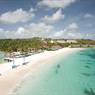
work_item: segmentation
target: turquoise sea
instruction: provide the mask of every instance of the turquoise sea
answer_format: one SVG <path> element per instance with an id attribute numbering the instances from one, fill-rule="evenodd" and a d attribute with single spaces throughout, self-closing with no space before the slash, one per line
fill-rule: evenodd
<path id="1" fill-rule="evenodd" d="M 32 75 L 32 74 L 25 78 L 22 82 L 18 88 L 16 88 L 13 95 L 95 95 L 95 49 L 84 49 L 86 50 L 76 51 L 78 52 L 73 52 L 66 56 L 67 57 L 62 57 L 57 60 L 52 64 L 46 64 L 43 69 L 39 72 L 39 74 Z"/>

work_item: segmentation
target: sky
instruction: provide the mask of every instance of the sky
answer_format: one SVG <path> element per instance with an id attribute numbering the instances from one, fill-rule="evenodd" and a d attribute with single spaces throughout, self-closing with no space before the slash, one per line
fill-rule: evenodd
<path id="1" fill-rule="evenodd" d="M 53 38 L 78 39 L 94 39 L 95 41 L 95 0 L 0 0 L 0 39 L 10 39 L 25 38 L 40 37 L 49 38 Z"/>

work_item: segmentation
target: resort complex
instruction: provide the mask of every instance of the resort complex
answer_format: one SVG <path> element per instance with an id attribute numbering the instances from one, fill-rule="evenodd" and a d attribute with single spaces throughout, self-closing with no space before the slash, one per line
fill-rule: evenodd
<path id="1" fill-rule="evenodd" d="M 25 64 L 29 62 L 23 62 L 25 61 L 25 57 L 26 57 L 36 54 L 41 53 L 45 51 L 53 51 L 64 48 L 95 48 L 95 40 L 88 40 L 84 39 L 86 40 L 82 39 L 83 40 L 79 39 L 81 40 L 77 39 L 56 39 L 44 38 L 34 37 L 36 38 L 26 39 L 1 39 L 0 42 L 0 51 L 3 52 L 4 52 L 4 58 L 3 58 L 5 62 L 13 62 L 13 68 L 15 67 L 14 64 L 15 62 L 14 61 L 15 57 L 16 59 L 20 59 L 23 58 L 23 60 L 22 64 Z"/>
<path id="2" fill-rule="evenodd" d="M 31 56 L 35 55 L 48 51 L 48 52 L 50 51 L 54 51 L 66 48 L 95 48 L 95 41 L 93 40 L 87 40 L 71 39 L 56 39 L 44 38 L 34 37 L 36 38 L 26 39 L 1 39 L 0 42 L 0 51 L 3 53 L 2 60 L 0 63 L 1 64 L 2 64 L 7 63 L 7 62 L 11 64 L 8 68 L 7 66 L 7 69 L 4 69 L 6 70 L 9 69 L 7 70 L 11 69 L 15 68 L 21 65 L 24 65 L 30 62 L 31 60 L 32 62 L 31 57 Z M 1 75 L 3 74 L 2 71 L 2 69 L 0 71 L 1 71 L 0 74 Z M 6 68 L 7 64 L 5 66 Z M 2 68 L 2 65 L 1 67 Z M 4 72 L 6 71 L 3 71 Z"/>
<path id="3" fill-rule="evenodd" d="M 76 47 L 74 48 L 79 47 L 86 47 L 84 48 L 89 47 L 95 47 L 95 40 L 91 40 L 87 39 L 89 40 L 83 39 L 57 39 L 45 38 L 33 37 L 35 38 L 27 39 L 1 39 L 0 42 L 0 50 L 6 52 L 18 52 L 16 51 L 25 52 L 34 52 L 42 50 L 49 50 L 62 48 L 67 47 Z"/>

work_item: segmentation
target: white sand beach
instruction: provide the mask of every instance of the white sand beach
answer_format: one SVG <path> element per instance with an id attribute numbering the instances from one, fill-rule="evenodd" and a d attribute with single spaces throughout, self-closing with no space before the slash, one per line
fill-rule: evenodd
<path id="1" fill-rule="evenodd" d="M 0 64 L 0 73 L 2 73 L 2 75 L 0 77 L 0 95 L 9 95 L 13 89 L 18 85 L 16 84 L 19 84 L 24 77 L 25 79 L 25 75 L 26 76 L 30 73 L 36 74 L 35 73 L 40 71 L 41 67 L 40 69 L 40 65 L 45 65 L 46 62 L 47 64 L 51 62 L 51 64 L 53 60 L 59 58 L 61 56 L 65 56 L 70 53 L 75 51 L 82 50 L 79 48 L 64 48 L 59 50 L 53 51 L 46 51 L 38 54 L 32 55 L 28 57 L 25 58 L 26 62 L 30 62 L 28 64 L 24 65 L 22 65 L 22 63 L 23 59 L 19 58 L 20 59 L 15 59 L 15 64 L 19 65 L 20 66 L 14 69 L 11 68 L 12 64 L 10 61 L 10 63 Z"/>

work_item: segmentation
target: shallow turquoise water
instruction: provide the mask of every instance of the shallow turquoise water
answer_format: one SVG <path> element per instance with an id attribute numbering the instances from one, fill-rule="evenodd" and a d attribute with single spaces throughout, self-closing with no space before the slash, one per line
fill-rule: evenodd
<path id="1" fill-rule="evenodd" d="M 47 66 L 43 68 L 41 72 L 38 73 L 40 74 L 35 74 L 35 76 L 31 75 L 29 76 L 25 79 L 23 81 L 19 87 L 20 88 L 15 89 L 14 93 L 16 94 L 14 95 L 95 95 L 95 49 L 86 49 L 81 51 L 75 52 L 74 52 L 70 54 L 65 57 L 63 57 L 58 60 L 52 64 L 48 64 L 44 66 Z"/>

